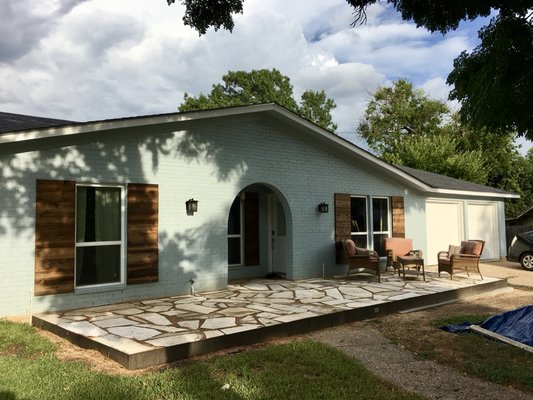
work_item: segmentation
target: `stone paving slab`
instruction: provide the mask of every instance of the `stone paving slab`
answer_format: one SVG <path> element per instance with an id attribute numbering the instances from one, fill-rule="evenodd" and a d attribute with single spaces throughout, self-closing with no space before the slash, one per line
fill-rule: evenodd
<path id="1" fill-rule="evenodd" d="M 370 317 L 382 312 L 392 312 L 399 308 L 413 308 L 429 301 L 435 303 L 457 298 L 460 290 L 490 291 L 506 285 L 505 281 L 487 277 L 483 281 L 476 275 L 470 277 L 455 275 L 453 282 L 448 276 L 439 278 L 435 272 L 426 272 L 426 282 L 416 278 L 404 280 L 393 274 L 383 274 L 381 283 L 363 280 L 329 279 L 322 278 L 299 281 L 256 279 L 239 284 L 229 284 L 227 289 L 193 295 L 186 295 L 136 301 L 126 303 L 44 314 L 34 316 L 34 323 L 68 337 L 78 335 L 77 342 L 87 344 L 91 341 L 125 354 L 129 357 L 153 350 L 165 355 L 146 358 L 160 363 L 163 357 L 183 357 L 210 351 L 224 346 L 223 339 L 227 339 L 227 348 L 246 342 L 259 341 L 271 335 L 281 335 L 313 329 L 313 325 L 322 327 Z M 126 365 L 132 368 L 147 366 L 141 359 Z M 201 350 L 200 342 L 206 342 L 205 351 Z M 104 354 L 115 354 L 102 348 Z M 189 346 L 180 350 L 177 346 Z"/>

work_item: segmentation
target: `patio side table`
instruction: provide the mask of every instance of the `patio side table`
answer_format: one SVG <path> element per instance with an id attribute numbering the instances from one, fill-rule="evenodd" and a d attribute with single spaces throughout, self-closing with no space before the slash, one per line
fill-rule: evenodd
<path id="1" fill-rule="evenodd" d="M 421 269 L 422 273 L 423 279 L 425 281 L 424 259 L 419 257 L 413 256 L 397 256 L 397 262 L 401 268 L 403 275 L 404 280 L 405 278 L 405 268 L 416 268 L 419 274 Z M 398 269 L 398 274 L 400 277 L 400 269 Z"/>

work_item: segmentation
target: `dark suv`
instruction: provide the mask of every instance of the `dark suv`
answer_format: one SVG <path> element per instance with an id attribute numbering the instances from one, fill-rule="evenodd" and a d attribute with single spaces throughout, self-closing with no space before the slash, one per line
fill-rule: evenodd
<path id="1" fill-rule="evenodd" d="M 516 261 L 520 262 L 521 266 L 525 269 L 529 271 L 533 271 L 533 231 L 529 231 L 523 233 L 517 234 L 513 239 L 511 245 L 508 250 L 508 254 L 507 259 L 510 261 Z"/>

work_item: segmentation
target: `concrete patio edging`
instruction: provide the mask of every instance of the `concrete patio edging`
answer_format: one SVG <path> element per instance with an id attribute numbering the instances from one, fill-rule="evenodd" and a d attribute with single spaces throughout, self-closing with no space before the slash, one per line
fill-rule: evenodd
<path id="1" fill-rule="evenodd" d="M 271 339 L 305 333 L 351 322 L 373 318 L 377 316 L 456 301 L 489 292 L 504 289 L 508 286 L 506 280 L 496 280 L 491 282 L 435 293 L 349 309 L 264 327 L 239 332 L 229 335 L 219 336 L 201 340 L 129 354 L 93 340 L 89 337 L 70 331 L 37 316 L 33 316 L 32 321 L 34 325 L 40 327 L 68 340 L 79 347 L 96 350 L 129 369 L 138 369 L 209 353 L 224 349 L 263 342 Z"/>

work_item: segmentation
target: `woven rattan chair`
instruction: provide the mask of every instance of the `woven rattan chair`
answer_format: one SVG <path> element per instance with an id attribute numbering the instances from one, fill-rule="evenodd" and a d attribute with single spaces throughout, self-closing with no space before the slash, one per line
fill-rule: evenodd
<path id="1" fill-rule="evenodd" d="M 356 247 L 355 243 L 350 239 L 343 240 L 343 245 L 348 264 L 348 268 L 346 278 L 353 274 L 368 273 L 377 275 L 377 281 L 380 282 L 379 256 L 378 256 L 377 252 L 370 250 Z"/>
<path id="2" fill-rule="evenodd" d="M 469 277 L 469 270 L 472 270 L 480 275 L 481 279 L 483 279 L 479 266 L 480 258 L 482 254 L 485 242 L 482 240 L 470 240 L 466 241 L 462 241 L 460 246 L 456 246 L 450 245 L 449 250 L 438 252 L 438 273 L 445 272 L 449 274 L 452 280 L 454 271 L 465 271 Z"/>
<path id="3" fill-rule="evenodd" d="M 400 268 L 397 258 L 399 256 L 414 256 L 419 258 L 423 258 L 423 254 L 422 250 L 417 250 L 413 249 L 413 243 L 412 239 L 404 238 L 384 238 L 384 245 L 387 256 L 387 267 L 392 266 L 395 270 Z"/>

